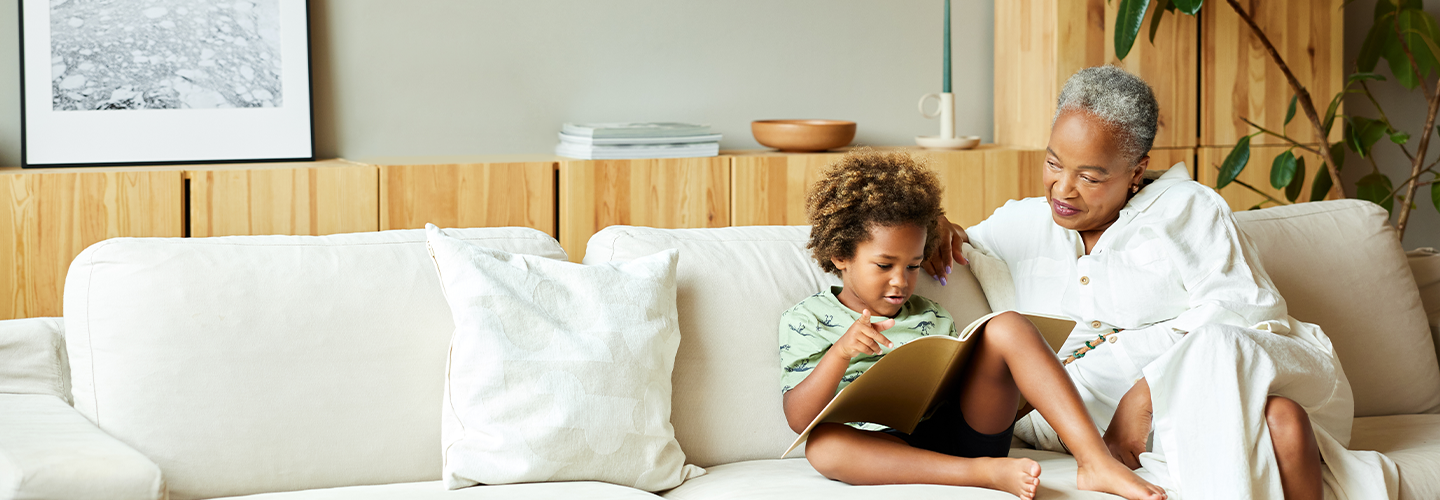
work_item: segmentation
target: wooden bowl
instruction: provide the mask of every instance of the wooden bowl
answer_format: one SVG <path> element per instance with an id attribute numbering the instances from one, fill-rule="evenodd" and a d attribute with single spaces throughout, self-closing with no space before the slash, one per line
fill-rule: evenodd
<path id="1" fill-rule="evenodd" d="M 757 142 L 765 146 L 788 152 L 806 152 L 821 151 L 848 146 L 854 138 L 856 131 L 856 124 L 850 121 L 813 119 L 815 120 L 758 120 L 752 122 L 752 133 Z"/>

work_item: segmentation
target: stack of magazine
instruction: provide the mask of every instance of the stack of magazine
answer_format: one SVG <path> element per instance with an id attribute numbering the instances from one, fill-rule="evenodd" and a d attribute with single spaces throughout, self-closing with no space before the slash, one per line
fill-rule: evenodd
<path id="1" fill-rule="evenodd" d="M 708 125 L 665 122 L 649 123 L 565 123 L 559 135 L 560 141 L 555 150 L 557 155 L 582 159 L 627 159 L 709 157 L 718 155 L 721 134 L 711 132 Z"/>

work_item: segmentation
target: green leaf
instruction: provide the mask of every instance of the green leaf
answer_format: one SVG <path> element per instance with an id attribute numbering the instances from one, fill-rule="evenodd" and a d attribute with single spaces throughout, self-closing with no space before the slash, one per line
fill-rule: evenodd
<path id="1" fill-rule="evenodd" d="M 1409 90 L 1418 86 L 1421 79 L 1440 70 L 1440 55 L 1430 48 L 1431 42 L 1427 42 L 1427 36 L 1431 41 L 1440 34 L 1440 27 L 1433 18 L 1419 8 L 1409 6 L 1412 2 L 1406 1 L 1403 7 L 1393 12 L 1393 16 L 1384 16 L 1384 23 L 1377 21 L 1376 26 L 1385 32 L 1379 35 L 1382 40 L 1381 55 L 1387 62 L 1398 83 Z M 1415 61 L 1412 66 L 1411 55 Z M 1384 7 L 1388 10 L 1394 6 Z"/>
<path id="2" fill-rule="evenodd" d="M 1328 136 L 1332 127 L 1341 100 L 1345 93 L 1343 91 L 1336 94 L 1332 99 L 1322 123 L 1324 135 Z"/>
<path id="3" fill-rule="evenodd" d="M 1368 33 L 1357 55 L 1356 63 L 1358 71 L 1367 72 L 1373 72 L 1384 50 L 1385 37 L 1392 32 L 1388 23 L 1388 18 L 1377 18 Z"/>
<path id="4" fill-rule="evenodd" d="M 1288 107 L 1285 120 L 1283 125 L 1288 125 L 1294 117 L 1296 110 L 1296 106 L 1298 98 L 1298 94 L 1293 95 Z"/>
<path id="5" fill-rule="evenodd" d="M 1368 157 L 1373 146 L 1378 140 L 1386 135 L 1387 128 L 1383 122 L 1359 116 L 1347 118 L 1346 138 L 1348 146 L 1363 157 Z"/>
<path id="6" fill-rule="evenodd" d="M 1395 131 L 1395 132 L 1388 134 L 1391 141 L 1399 145 L 1403 145 L 1407 143 L 1411 136 L 1408 132 L 1400 131 Z"/>
<path id="7" fill-rule="evenodd" d="M 1188 15 L 1197 15 L 1204 2 L 1203 0 L 1174 0 L 1174 4 L 1178 9 L 1181 12 Z"/>
<path id="8" fill-rule="evenodd" d="M 1250 154 L 1250 147 L 1249 145 L 1251 136 L 1246 135 L 1240 139 L 1237 144 L 1227 156 L 1222 163 L 1219 176 L 1217 180 L 1216 189 L 1222 189 L 1232 182 L 1243 170 L 1248 163 Z"/>
<path id="9" fill-rule="evenodd" d="M 1292 151 L 1287 150 L 1274 158 L 1270 172 L 1270 181 L 1273 188 L 1280 189 L 1285 188 L 1290 185 L 1296 173 L 1297 160 Z"/>
<path id="10" fill-rule="evenodd" d="M 1258 210 L 1262 208 L 1264 203 L 1263 201 L 1251 207 L 1247 210 Z"/>
<path id="11" fill-rule="evenodd" d="M 1114 42 L 1116 58 L 1122 61 L 1127 56 L 1138 36 L 1140 28 L 1143 23 L 1144 15 L 1150 0 L 1121 0 L 1116 17 L 1115 25 L 1116 29 Z"/>
<path id="12" fill-rule="evenodd" d="M 1329 146 L 1330 150 L 1331 156 L 1335 162 L 1337 171 L 1342 171 L 1345 163 L 1345 150 L 1343 142 L 1337 142 Z"/>
<path id="13" fill-rule="evenodd" d="M 1432 201 L 1439 212 L 1440 210 L 1440 174 L 1437 174 L 1436 179 L 1432 181 L 1431 190 Z"/>
<path id="14" fill-rule="evenodd" d="M 1306 177 L 1306 171 L 1305 160 L 1304 156 L 1297 158 L 1296 166 L 1292 180 L 1286 188 L 1285 193 L 1286 199 L 1291 202 L 1295 202 L 1298 198 L 1303 189 L 1304 183 L 1303 181 Z"/>
<path id="15" fill-rule="evenodd" d="M 1149 33 L 1149 42 L 1153 45 L 1159 27 L 1164 14 L 1168 11 L 1173 10 L 1171 0 L 1155 0 L 1158 2 L 1151 18 Z"/>
<path id="16" fill-rule="evenodd" d="M 1377 73 L 1369 72 L 1358 72 L 1350 75 L 1347 79 L 1347 85 L 1362 81 L 1370 80 L 1383 81 L 1387 80 L 1384 76 Z"/>
<path id="17" fill-rule="evenodd" d="M 1393 188 L 1391 181 L 1385 174 L 1378 173 L 1373 173 L 1361 178 L 1357 185 L 1357 198 L 1379 204 L 1388 211 L 1393 211 L 1394 199 L 1389 196 Z"/>
<path id="18" fill-rule="evenodd" d="M 1321 167 L 1317 172 L 1312 184 L 1310 201 L 1319 201 L 1324 200 L 1333 186 L 1333 181 L 1326 166 L 1323 163 Z"/>

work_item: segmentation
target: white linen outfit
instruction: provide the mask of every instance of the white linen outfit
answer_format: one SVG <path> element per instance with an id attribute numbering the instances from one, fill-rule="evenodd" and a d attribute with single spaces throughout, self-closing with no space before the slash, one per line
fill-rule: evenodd
<path id="1" fill-rule="evenodd" d="M 1377 452 L 1347 451 L 1353 417 L 1353 396 L 1330 341 L 1318 326 L 1289 318 L 1286 306 L 1223 199 L 1212 190 L 1191 180 L 1184 165 L 1179 163 L 1133 197 L 1086 255 L 1080 233 L 1057 226 L 1044 197 L 1009 202 L 980 224 L 966 230 L 974 250 L 1003 260 L 1014 282 L 1015 310 L 1063 315 L 1078 322 L 1060 356 L 1119 328 L 1121 332 L 1066 367 L 1093 419 L 1102 430 L 1108 426 L 1121 397 L 1143 376 L 1152 388 L 1154 447 L 1140 456 L 1142 477 L 1167 489 L 1171 498 L 1282 499 L 1282 489 L 1263 411 L 1268 395 L 1281 395 L 1296 401 L 1309 413 L 1326 467 L 1327 498 L 1396 499 L 1398 476 L 1393 462 Z M 1029 436 L 1037 447 L 1054 449 L 1060 447 L 1052 429 L 1034 412 L 1016 434 Z M 1034 426 L 1034 433 L 1019 432 L 1026 424 Z"/>

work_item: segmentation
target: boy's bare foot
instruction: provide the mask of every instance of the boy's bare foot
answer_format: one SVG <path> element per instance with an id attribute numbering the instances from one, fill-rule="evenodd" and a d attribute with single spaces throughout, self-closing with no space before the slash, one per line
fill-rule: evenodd
<path id="1" fill-rule="evenodd" d="M 1130 500 L 1165 500 L 1166 494 L 1163 489 L 1147 482 L 1115 459 L 1097 461 L 1101 463 L 1080 464 L 1077 474 L 1077 485 L 1079 489 L 1112 493 Z"/>
<path id="2" fill-rule="evenodd" d="M 1040 465 L 1033 460 L 1026 458 L 976 458 L 976 462 L 980 467 L 986 480 L 982 486 L 1011 493 L 1025 500 L 1034 500 L 1039 485 Z"/>

